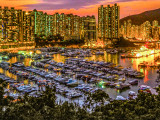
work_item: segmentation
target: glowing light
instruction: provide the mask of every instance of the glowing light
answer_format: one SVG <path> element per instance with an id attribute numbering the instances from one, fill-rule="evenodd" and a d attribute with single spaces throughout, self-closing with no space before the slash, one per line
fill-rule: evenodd
<path id="1" fill-rule="evenodd" d="M 148 50 L 147 45 L 143 46 L 140 48 L 141 51 Z"/>
<path id="2" fill-rule="evenodd" d="M 137 52 L 136 57 L 140 57 L 141 55 L 142 54 L 138 53 Z"/>
<path id="3" fill-rule="evenodd" d="M 144 79 L 144 83 L 148 82 L 149 78 L 148 77 L 148 71 L 146 71 L 144 72 L 145 76 Z"/>
<path id="4" fill-rule="evenodd" d="M 146 46 L 145 44 L 145 48 L 148 48 L 147 44 Z"/>
<path id="5" fill-rule="evenodd" d="M 24 80 L 24 84 L 27 85 L 28 84 L 28 80 Z"/>
<path id="6" fill-rule="evenodd" d="M 103 40 L 98 39 L 97 42 L 97 46 L 102 47 L 103 49 L 104 45 L 104 44 Z"/>
<path id="7" fill-rule="evenodd" d="M 118 88 L 122 87 L 118 84 L 115 86 Z"/>
<path id="8" fill-rule="evenodd" d="M 26 53 L 26 51 L 19 51 L 18 54 L 22 54 Z"/>
<path id="9" fill-rule="evenodd" d="M 143 73 L 143 69 L 140 69 L 140 72 Z"/>
<path id="10" fill-rule="evenodd" d="M 27 12 L 24 14 L 28 15 L 30 13 Z"/>
<path id="11" fill-rule="evenodd" d="M 40 50 L 36 50 L 36 54 L 41 54 L 41 51 Z"/>
<path id="12" fill-rule="evenodd" d="M 151 54 L 154 54 L 154 50 L 153 51 L 152 49 Z"/>
<path id="13" fill-rule="evenodd" d="M 133 64 L 133 59 L 131 61 Z"/>
<path id="14" fill-rule="evenodd" d="M 98 83 L 100 84 L 98 85 L 102 85 L 106 82 L 102 81 Z"/>
<path id="15" fill-rule="evenodd" d="M 120 90 L 118 88 L 117 91 L 118 95 L 120 92 Z"/>
<path id="16" fill-rule="evenodd" d="M 32 52 L 29 53 L 32 54 Z"/>
<path id="17" fill-rule="evenodd" d="M 105 88 L 104 84 L 105 82 L 104 81 L 100 81 L 98 85 L 99 86 L 102 88 Z"/>
<path id="18" fill-rule="evenodd" d="M 4 56 L 5 59 L 8 59 L 8 56 Z"/>

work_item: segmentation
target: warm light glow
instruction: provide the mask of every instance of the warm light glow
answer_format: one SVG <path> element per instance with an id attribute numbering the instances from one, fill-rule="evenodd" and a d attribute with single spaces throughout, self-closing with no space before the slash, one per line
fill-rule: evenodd
<path id="1" fill-rule="evenodd" d="M 32 52 L 29 53 L 32 54 Z"/>
<path id="2" fill-rule="evenodd" d="M 154 54 L 154 50 L 153 51 L 152 49 L 151 54 Z"/>
<path id="3" fill-rule="evenodd" d="M 104 44 L 103 40 L 98 39 L 97 41 L 97 45 L 98 47 L 102 47 L 103 49 L 104 45 Z"/>
<path id="4" fill-rule="evenodd" d="M 141 55 L 142 54 L 138 53 L 137 52 L 136 57 L 140 57 Z"/>
<path id="5" fill-rule="evenodd" d="M 147 46 L 143 46 L 139 49 L 143 51 L 145 50 L 148 50 Z"/>

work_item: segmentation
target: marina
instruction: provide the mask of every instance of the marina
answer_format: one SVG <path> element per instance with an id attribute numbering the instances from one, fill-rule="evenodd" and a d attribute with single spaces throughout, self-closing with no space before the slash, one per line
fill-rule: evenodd
<path id="1" fill-rule="evenodd" d="M 128 98 L 130 91 L 135 92 L 137 95 L 141 85 L 148 85 L 150 88 L 153 94 L 157 94 L 153 88 L 160 84 L 156 80 L 158 76 L 157 69 L 159 68 L 155 67 L 155 68 L 147 66 L 148 67 L 139 67 L 140 63 L 146 61 L 150 64 L 153 64 L 154 58 L 158 56 L 159 53 L 139 58 L 121 58 L 121 54 L 128 54 L 124 51 L 118 50 L 113 54 L 113 50 L 107 50 L 99 49 L 101 50 L 87 49 L 78 49 L 56 48 L 42 48 L 40 49 L 36 49 L 24 51 L 19 51 L 11 55 L 10 53 L 1 53 L 0 73 L 1 73 L 0 77 L 9 83 L 6 89 L 6 95 L 12 96 L 16 99 L 18 96 L 22 96 L 26 93 L 32 96 L 38 97 L 42 91 L 45 91 L 45 86 L 52 88 L 56 87 L 56 92 L 60 99 L 65 100 L 65 98 L 70 99 L 79 99 L 81 103 L 88 94 L 92 93 L 99 89 L 104 91 L 108 94 L 111 99 L 120 99 L 121 97 Z"/>

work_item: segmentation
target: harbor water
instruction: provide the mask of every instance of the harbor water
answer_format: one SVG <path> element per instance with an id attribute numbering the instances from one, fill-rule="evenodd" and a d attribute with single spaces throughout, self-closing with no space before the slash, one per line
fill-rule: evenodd
<path id="1" fill-rule="evenodd" d="M 127 97 L 129 91 L 133 91 L 137 93 L 140 85 L 147 85 L 153 88 L 154 87 L 158 85 L 158 84 L 156 81 L 158 75 L 157 70 L 157 68 L 145 67 L 141 68 L 140 66 L 139 68 L 139 64 L 143 62 L 148 62 L 148 64 L 156 64 L 154 60 L 155 60 L 156 56 L 157 58 L 160 54 L 159 53 L 157 54 L 150 55 L 146 57 L 134 58 L 121 58 L 122 53 L 111 54 L 104 51 L 104 55 L 93 55 L 90 57 L 84 57 L 89 61 L 98 61 L 111 62 L 117 64 L 115 65 L 120 65 L 124 67 L 130 67 L 135 70 L 142 72 L 143 72 L 145 77 L 143 79 L 139 79 L 138 81 L 138 85 L 134 85 L 130 86 L 130 89 L 122 90 L 123 91 L 114 88 L 110 88 L 100 84 L 97 85 L 97 87 L 101 88 L 112 98 L 116 98 L 116 96 L 120 95 L 124 97 Z M 20 78 L 6 70 L 3 70 L 1 67 L 0 69 L 0 73 L 4 73 L 7 76 L 16 80 L 18 80 L 25 84 L 25 85 L 29 84 L 37 86 L 35 85 L 37 84 L 33 82 L 29 82 L 29 80 Z M 1 61 L 5 61 L 10 63 L 21 62 L 26 66 L 31 66 L 31 62 L 35 61 L 34 60 L 30 58 L 27 58 L 21 59 L 17 57 L 12 57 L 11 59 L 7 60 L 0 60 Z M 63 64 L 68 57 L 63 56 L 60 54 L 54 54 L 53 56 L 53 60 L 55 60 L 57 62 L 63 62 Z M 126 77 L 127 80 L 125 81 L 127 82 L 133 79 L 133 78 Z M 27 51 L 30 52 L 35 52 L 33 51 Z"/>

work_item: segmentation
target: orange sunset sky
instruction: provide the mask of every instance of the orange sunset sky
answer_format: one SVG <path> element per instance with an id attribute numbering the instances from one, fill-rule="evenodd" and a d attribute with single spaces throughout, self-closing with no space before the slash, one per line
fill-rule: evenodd
<path id="1" fill-rule="evenodd" d="M 136 14 L 143 12 L 147 10 L 151 10 L 160 8 L 160 0 L 0 0 L 1 5 L 2 7 L 6 6 L 10 7 L 14 7 L 18 9 L 29 10 L 37 9 L 38 10 L 44 10 L 42 11 L 49 13 L 47 14 L 52 14 L 56 12 L 62 13 L 71 13 L 76 14 L 82 16 L 91 15 L 95 15 L 97 18 L 98 12 L 98 7 L 101 5 L 105 5 L 103 6 L 110 4 L 118 3 L 118 4 L 120 7 L 120 18 L 122 18 L 129 15 Z"/>

